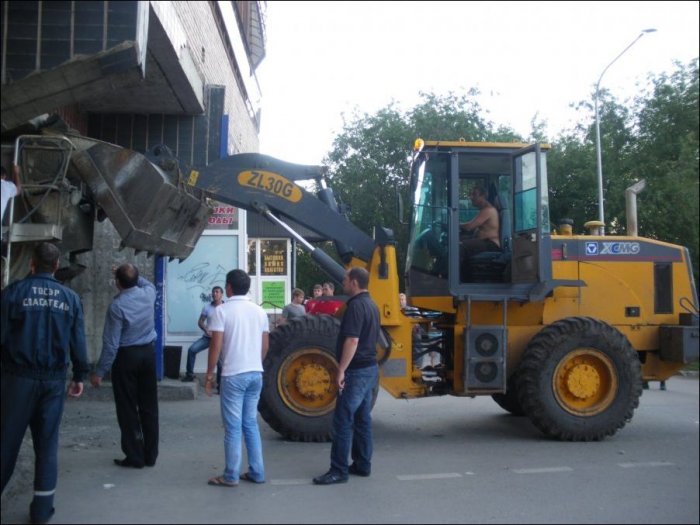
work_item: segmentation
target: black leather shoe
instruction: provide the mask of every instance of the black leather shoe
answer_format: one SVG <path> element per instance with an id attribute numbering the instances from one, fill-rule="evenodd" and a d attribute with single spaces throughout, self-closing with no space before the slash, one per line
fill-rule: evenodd
<path id="1" fill-rule="evenodd" d="M 355 475 L 362 477 L 369 477 L 371 473 L 371 471 L 363 471 L 359 469 L 358 468 L 355 463 L 354 463 L 349 466 L 349 473 Z"/>
<path id="2" fill-rule="evenodd" d="M 348 477 L 343 477 L 339 474 L 335 473 L 331 471 L 329 471 L 323 475 L 313 478 L 313 484 L 320 485 L 326 485 L 344 483 L 348 481 Z"/>
<path id="3" fill-rule="evenodd" d="M 139 465 L 132 462 L 127 458 L 125 458 L 121 460 L 119 459 L 114 459 L 114 463 L 119 466 L 126 467 L 131 467 L 139 469 L 143 468 L 143 465 Z"/>

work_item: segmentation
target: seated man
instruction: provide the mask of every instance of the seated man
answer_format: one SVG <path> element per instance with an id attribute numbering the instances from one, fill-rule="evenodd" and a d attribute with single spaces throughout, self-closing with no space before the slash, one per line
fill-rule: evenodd
<path id="1" fill-rule="evenodd" d="M 208 324 L 214 313 L 215 309 L 223 303 L 223 288 L 215 285 L 212 289 L 212 300 L 209 304 L 205 304 L 198 320 L 198 325 L 204 334 L 189 347 L 188 352 L 185 376 L 180 380 L 184 382 L 191 382 L 195 381 L 194 368 L 197 354 L 202 351 L 208 349 L 211 341 L 211 333 L 208 329 Z M 220 383 L 220 368 L 217 364 L 217 390 Z"/>
<path id="2" fill-rule="evenodd" d="M 487 200 L 485 190 L 479 186 L 475 186 L 471 192 L 470 197 L 472 204 L 480 210 L 478 214 L 470 221 L 466 223 L 460 224 L 460 232 L 471 233 L 471 237 L 461 241 L 460 254 L 460 260 L 478 253 L 489 251 L 501 251 L 499 232 L 499 217 L 498 212 L 494 206 Z"/>

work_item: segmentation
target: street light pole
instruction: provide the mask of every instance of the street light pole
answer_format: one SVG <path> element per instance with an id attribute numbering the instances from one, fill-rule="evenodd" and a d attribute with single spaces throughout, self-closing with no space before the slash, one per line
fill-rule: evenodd
<path id="1" fill-rule="evenodd" d="M 605 235 L 604 203 L 603 194 L 603 185 L 602 162 L 601 150 L 600 127 L 598 107 L 599 93 L 600 84 L 604 75 L 609 68 L 646 33 L 651 33 L 657 30 L 653 28 L 642 30 L 638 36 L 619 54 L 605 67 L 600 76 L 596 85 L 594 106 L 595 110 L 596 142 L 597 171 L 598 193 L 598 200 L 599 216 L 598 220 L 603 224 L 600 229 L 600 234 Z"/>

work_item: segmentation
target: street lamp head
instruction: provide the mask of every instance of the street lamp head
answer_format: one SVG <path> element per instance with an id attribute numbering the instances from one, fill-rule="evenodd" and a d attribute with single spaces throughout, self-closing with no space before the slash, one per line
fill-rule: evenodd
<path id="1" fill-rule="evenodd" d="M 641 33 L 652 33 L 657 31 L 657 29 L 653 28 L 642 29 Z"/>

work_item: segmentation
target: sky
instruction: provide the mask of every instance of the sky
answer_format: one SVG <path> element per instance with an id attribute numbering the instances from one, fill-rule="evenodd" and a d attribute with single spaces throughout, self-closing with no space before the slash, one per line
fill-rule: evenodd
<path id="1" fill-rule="evenodd" d="M 674 60 L 686 64 L 699 55 L 699 2 L 613 2 L 285 2 L 267 1 L 266 18 L 266 56 L 256 72 L 262 95 L 260 152 L 296 163 L 319 164 L 331 149 L 333 138 L 343 130 L 343 114 L 349 119 L 354 112 L 372 114 L 394 101 L 407 110 L 420 102 L 420 92 L 464 94 L 474 86 L 482 93 L 478 99 L 486 118 L 496 125 L 508 126 L 527 138 L 533 117 L 546 121 L 549 138 L 574 125 L 572 103 L 592 99 L 596 84 L 603 71 L 644 29 L 654 28 L 658 31 L 646 34 L 615 61 L 605 73 L 600 84 L 621 102 L 636 95 L 649 74 L 674 71 Z M 433 139 L 456 139 L 460 137 L 423 137 Z"/>

